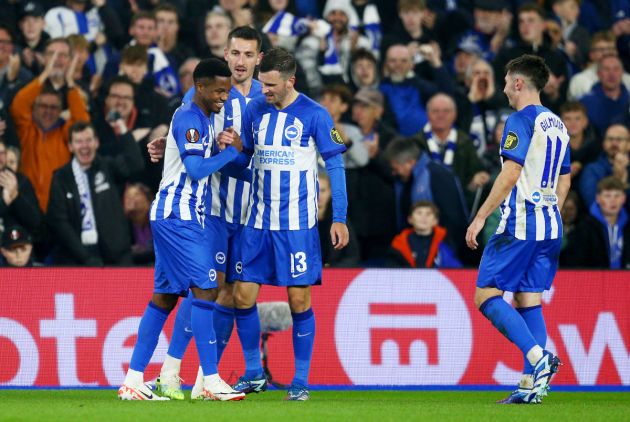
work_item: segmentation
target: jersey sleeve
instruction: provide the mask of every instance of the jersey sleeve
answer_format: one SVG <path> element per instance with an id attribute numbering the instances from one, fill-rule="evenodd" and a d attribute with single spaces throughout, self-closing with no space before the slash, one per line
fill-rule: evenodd
<path id="1" fill-rule="evenodd" d="M 561 175 L 570 173 L 571 171 L 570 149 L 570 148 L 569 144 L 567 144 L 567 146 L 562 163 L 561 167 L 560 172 Z"/>
<path id="2" fill-rule="evenodd" d="M 186 104 L 192 101 L 195 93 L 195 89 L 194 84 L 185 94 L 182 100 L 182 104 Z"/>
<path id="3" fill-rule="evenodd" d="M 254 126 L 254 113 L 253 109 L 257 106 L 255 102 L 251 101 L 250 103 L 246 105 L 245 110 L 242 114 L 241 125 L 241 134 L 240 134 L 243 146 L 243 153 L 244 153 L 250 156 L 253 154 L 254 148 L 254 140 L 253 136 Z"/>
<path id="4" fill-rule="evenodd" d="M 178 148 L 182 162 L 188 155 L 195 155 L 204 157 L 206 148 L 204 144 L 209 141 L 203 138 L 208 136 L 207 131 L 207 127 L 197 115 L 184 111 L 175 115 L 173 119 L 172 133 Z"/>
<path id="5" fill-rule="evenodd" d="M 318 150 L 324 160 L 336 154 L 346 152 L 346 147 L 338 131 L 334 126 L 333 121 L 326 109 L 320 108 L 313 120 L 315 140 Z"/>
<path id="6" fill-rule="evenodd" d="M 530 145 L 533 132 L 533 124 L 521 113 L 516 112 L 510 115 L 506 121 L 501 141 L 501 155 L 505 158 L 516 162 L 521 165 L 524 165 L 525 159 Z"/>

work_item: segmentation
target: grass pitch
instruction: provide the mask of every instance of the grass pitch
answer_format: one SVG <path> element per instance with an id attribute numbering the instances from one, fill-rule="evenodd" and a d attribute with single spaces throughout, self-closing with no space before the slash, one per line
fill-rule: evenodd
<path id="1" fill-rule="evenodd" d="M 0 390 L 0 421 L 131 421 L 135 422 L 184 421 L 190 420 L 235 421 L 243 420 L 262 421 L 411 421 L 421 420 L 445 422 L 450 421 L 519 421 L 534 420 L 559 421 L 630 421 L 630 393 L 578 393 L 552 392 L 542 405 L 498 405 L 493 402 L 505 396 L 505 392 L 479 392 L 459 391 L 455 392 L 399 391 L 312 391 L 310 402 L 284 402 L 284 391 L 270 391 L 261 394 L 248 396 L 244 402 L 122 402 L 117 399 L 116 390 Z"/>

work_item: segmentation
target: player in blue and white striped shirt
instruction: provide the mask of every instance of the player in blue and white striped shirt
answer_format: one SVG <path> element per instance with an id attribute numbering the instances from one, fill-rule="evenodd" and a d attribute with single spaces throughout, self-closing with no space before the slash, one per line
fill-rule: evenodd
<path id="1" fill-rule="evenodd" d="M 342 154 L 345 147 L 327 111 L 318 104 L 294 89 L 296 61 L 286 50 L 275 48 L 266 53 L 261 62 L 259 76 L 266 99 L 253 99 L 248 105 L 242 125 L 243 165 L 253 161 L 252 188 L 246 223 L 242 233 L 242 278 L 235 285 L 236 322 L 246 364 L 246 373 L 233 388 L 247 393 L 263 391 L 267 386 L 260 360 L 260 325 L 256 305 L 256 298 L 262 284 L 287 287 L 289 302 L 293 318 L 293 339 L 295 363 L 295 374 L 286 399 L 293 400 L 306 400 L 309 396 L 307 385 L 315 331 L 315 321 L 311 307 L 310 286 L 321 282 L 322 263 L 317 223 L 317 152 L 325 160 L 333 191 L 333 222 L 330 233 L 337 250 L 345 247 L 348 241 L 348 232 L 345 224 L 347 203 Z"/>
<path id="2" fill-rule="evenodd" d="M 477 249 L 476 237 L 483 227 L 488 216 L 501 204 L 501 218 L 497 231 L 485 247 L 480 266 L 475 297 L 475 302 L 485 317 L 489 319 L 498 330 L 519 347 L 524 357 L 524 375 L 516 391 L 500 403 L 539 403 L 546 394 L 551 377 L 558 369 L 560 360 L 545 349 L 547 336 L 541 305 L 542 292 L 550 288 L 557 269 L 562 237 L 561 209 L 570 187 L 569 134 L 559 117 L 540 104 L 540 92 L 549 80 L 549 69 L 539 56 L 524 55 L 507 63 L 504 92 L 517 112 L 511 115 L 506 122 L 501 142 L 502 170 L 497 178 L 487 199 L 468 228 L 466 239 L 468 246 Z M 515 309 L 502 299 L 504 290 L 514 292 Z"/>
<path id="3" fill-rule="evenodd" d="M 205 252 L 212 261 L 210 270 L 218 283 L 219 291 L 214 308 L 214 326 L 217 338 L 217 361 L 219 362 L 231 336 L 234 323 L 234 315 L 233 282 L 240 277 L 242 265 L 240 255 L 240 234 L 245 220 L 250 192 L 250 183 L 228 175 L 224 172 L 215 172 L 209 179 L 206 197 L 205 228 L 209 241 Z M 231 80 L 232 86 L 228 99 L 219 113 L 212 114 L 211 121 L 216 138 L 231 127 L 237 134 L 241 134 L 241 122 L 248 102 L 256 98 L 263 98 L 261 83 L 253 79 L 254 70 L 260 61 L 262 40 L 259 33 L 253 28 L 244 26 L 233 29 L 228 36 L 228 42 L 224 55 L 232 74 Z M 169 349 L 157 382 L 158 392 L 173 399 L 184 400 L 179 376 L 182 358 L 192 336 L 190 329 L 190 318 L 191 296 L 180 304 Z M 191 394 L 192 399 L 200 398 L 203 378 L 200 370 Z M 194 86 L 186 94 L 183 101 L 184 105 L 191 101 L 195 93 Z M 157 157 L 158 144 L 154 143 L 153 156 Z"/>
<path id="4" fill-rule="evenodd" d="M 210 267 L 208 256 L 199 246 L 204 244 L 206 236 L 203 229 L 204 203 L 208 176 L 234 159 L 242 148 L 238 141 L 217 155 L 213 155 L 214 135 L 210 115 L 219 112 L 227 98 L 231 86 L 229 69 L 221 60 L 210 59 L 199 62 L 193 74 L 196 91 L 193 101 L 180 107 L 174 114 L 167 139 L 163 177 L 151 210 L 151 222 L 156 258 L 153 296 L 140 322 L 137 341 L 124 382 L 118 392 L 119 398 L 125 400 L 167 400 L 156 395 L 144 384 L 143 373 L 150 360 L 167 317 L 177 303 L 179 296 L 187 294 L 189 288 L 193 294 L 191 316 L 191 325 L 204 374 L 202 396 L 210 400 L 241 400 L 245 394 L 234 391 L 218 376 L 216 356 L 216 339 L 212 323 L 213 303 L 217 295 L 217 284 L 208 271 Z"/>

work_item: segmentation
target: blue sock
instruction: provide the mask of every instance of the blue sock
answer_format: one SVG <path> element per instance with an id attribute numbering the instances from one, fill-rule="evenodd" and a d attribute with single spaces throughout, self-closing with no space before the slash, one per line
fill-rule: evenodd
<path id="1" fill-rule="evenodd" d="M 133 351 L 130 364 L 130 368 L 135 371 L 144 372 L 154 352 L 158 342 L 161 331 L 167 319 L 170 312 L 157 306 L 150 301 L 140 322 L 138 330 L 137 341 Z"/>
<path id="2" fill-rule="evenodd" d="M 217 341 L 213 326 L 213 312 L 214 304 L 215 303 L 195 298 L 192 299 L 191 316 L 191 323 L 196 346 L 198 351 L 200 363 L 204 376 L 212 375 L 217 373 L 217 362 L 216 345 Z"/>
<path id="3" fill-rule="evenodd" d="M 226 347 L 232 334 L 234 323 L 234 308 L 225 307 L 215 302 L 214 309 L 214 327 L 217 339 L 217 362 L 220 362 L 222 354 Z"/>
<path id="4" fill-rule="evenodd" d="M 544 349 L 546 347 L 547 335 L 547 331 L 541 305 L 515 309 L 518 311 L 525 322 L 537 343 Z M 524 360 L 524 367 L 523 374 L 533 374 L 533 368 L 526 357 Z"/>
<path id="5" fill-rule="evenodd" d="M 193 296 L 190 292 L 187 298 L 181 301 L 175 320 L 171 342 L 168 349 L 168 355 L 181 360 L 182 359 L 192 337 L 191 316 L 191 309 Z"/>
<path id="6" fill-rule="evenodd" d="M 507 338 L 517 346 L 525 356 L 529 350 L 537 344 L 525 322 L 518 312 L 500 296 L 495 296 L 486 300 L 479 309 L 486 318 L 490 320 L 495 327 Z"/>
<path id="7" fill-rule="evenodd" d="M 261 336 L 260 327 L 260 323 L 256 304 L 252 307 L 247 309 L 236 309 L 234 310 L 238 335 L 241 343 L 246 366 L 246 370 L 244 376 L 247 379 L 260 378 L 263 373 L 260 351 L 260 340 Z"/>
<path id="8" fill-rule="evenodd" d="M 307 309 L 309 310 L 299 313 L 292 313 L 293 325 L 293 344 L 295 364 L 295 374 L 292 383 L 294 385 L 307 385 L 315 335 L 315 320 L 312 308 Z"/>

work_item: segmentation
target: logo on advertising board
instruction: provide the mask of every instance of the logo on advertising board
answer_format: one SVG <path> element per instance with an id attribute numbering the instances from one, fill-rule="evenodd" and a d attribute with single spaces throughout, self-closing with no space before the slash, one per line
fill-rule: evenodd
<path id="1" fill-rule="evenodd" d="M 425 271 L 421 274 L 404 271 L 385 271 L 371 270 L 358 275 L 347 288 L 339 304 L 335 321 L 335 340 L 341 363 L 346 373 L 354 384 L 365 385 L 394 384 L 398 385 L 421 384 L 457 384 L 468 366 L 473 346 L 471 319 L 465 302 L 455 285 L 438 271 Z M 393 279 L 402 287 L 395 289 L 383 289 L 384 285 L 390 285 Z M 405 282 L 411 276 L 413 281 Z"/>

